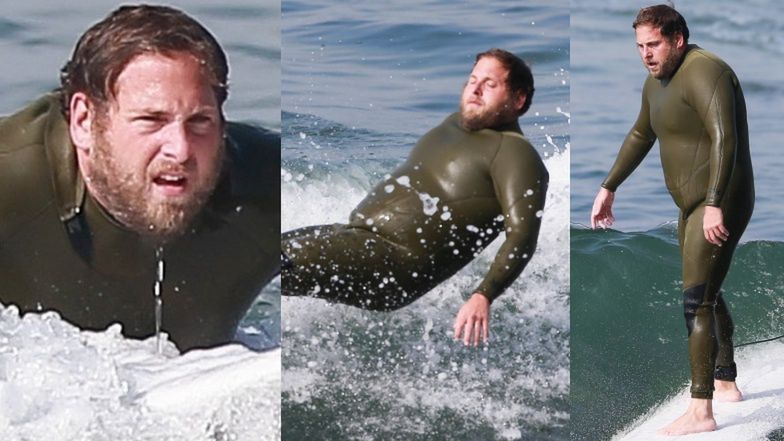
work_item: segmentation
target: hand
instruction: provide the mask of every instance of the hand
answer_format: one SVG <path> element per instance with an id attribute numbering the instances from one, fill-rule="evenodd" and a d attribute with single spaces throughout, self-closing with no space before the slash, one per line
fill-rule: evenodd
<path id="1" fill-rule="evenodd" d="M 489 337 L 489 315 L 490 303 L 486 296 L 479 293 L 474 293 L 458 312 L 454 325 L 454 340 L 460 340 L 462 333 L 464 345 L 469 346 L 472 342 L 475 347 L 479 344 L 480 340 L 486 343 Z"/>
<path id="2" fill-rule="evenodd" d="M 705 208 L 703 220 L 703 229 L 705 238 L 709 243 L 720 246 L 728 239 L 729 233 L 723 222 L 723 214 L 720 207 L 706 206 Z"/>
<path id="3" fill-rule="evenodd" d="M 611 226 L 614 221 L 614 217 L 612 213 L 612 205 L 614 201 L 614 192 L 602 187 L 595 198 L 591 214 L 591 228 L 595 229 L 598 227 L 605 229 Z"/>

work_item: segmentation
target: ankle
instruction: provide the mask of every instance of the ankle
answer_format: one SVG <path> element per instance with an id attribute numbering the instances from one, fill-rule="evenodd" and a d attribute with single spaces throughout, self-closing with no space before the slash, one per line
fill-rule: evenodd
<path id="1" fill-rule="evenodd" d="M 713 419 L 712 400 L 708 399 L 692 398 L 688 408 L 687 413 L 690 414 L 699 419 Z"/>

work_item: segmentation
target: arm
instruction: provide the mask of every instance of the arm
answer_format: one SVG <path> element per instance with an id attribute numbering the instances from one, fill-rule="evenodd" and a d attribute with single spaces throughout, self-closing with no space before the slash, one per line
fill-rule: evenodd
<path id="1" fill-rule="evenodd" d="M 617 190 L 617 188 L 636 168 L 642 161 L 648 153 L 656 140 L 656 136 L 651 127 L 650 121 L 649 106 L 647 96 L 650 81 L 656 81 L 649 77 L 646 82 L 643 88 L 641 107 L 636 121 L 624 140 L 613 166 L 601 186 L 613 193 Z"/>
<path id="2" fill-rule="evenodd" d="M 535 251 L 549 178 L 546 170 L 537 152 L 524 139 L 504 134 L 504 139 L 491 166 L 491 173 L 499 203 L 502 209 L 506 237 L 495 257 L 486 276 L 460 311 L 455 322 L 455 338 L 458 339 L 464 330 L 464 344 L 478 344 L 481 336 L 485 341 L 489 335 L 487 323 L 490 303 L 506 289 L 519 275 L 523 270 Z"/>
<path id="3" fill-rule="evenodd" d="M 712 60 L 704 60 L 704 62 L 693 65 L 686 80 L 684 92 L 687 101 L 702 118 L 703 125 L 710 139 L 709 178 L 705 201 L 706 206 L 703 221 L 703 229 L 706 240 L 714 245 L 718 245 L 727 240 L 729 233 L 723 222 L 723 215 L 720 205 L 730 180 L 735 162 L 738 140 L 736 122 L 736 102 L 735 97 L 738 81 L 731 70 L 722 68 Z"/>

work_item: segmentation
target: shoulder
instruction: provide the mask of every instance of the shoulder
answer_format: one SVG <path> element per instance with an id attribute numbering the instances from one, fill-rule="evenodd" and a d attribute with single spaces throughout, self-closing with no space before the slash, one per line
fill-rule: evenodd
<path id="1" fill-rule="evenodd" d="M 280 134 L 264 128 L 245 123 L 228 122 L 226 130 L 226 163 L 224 169 L 226 176 L 230 181 L 233 195 L 238 196 L 265 193 L 270 186 L 279 185 L 281 151 Z"/>
<path id="2" fill-rule="evenodd" d="M 45 146 L 48 127 L 52 118 L 60 118 L 59 101 L 51 95 L 46 95 L 11 115 L 0 119 L 0 213 L 4 213 L 0 221 L 0 235 L 4 236 L 40 213 L 42 209 L 54 200 L 54 192 L 52 181 L 52 171 L 50 167 Z"/>
<path id="3" fill-rule="evenodd" d="M 43 147 L 45 131 L 51 117 L 59 115 L 60 107 L 58 95 L 53 93 L 42 96 L 11 115 L 0 118 L 0 153 L 7 154 L 32 146 Z"/>
<path id="4" fill-rule="evenodd" d="M 727 75 L 734 78 L 735 74 L 730 66 L 720 58 L 714 54 L 704 49 L 695 46 L 687 54 L 680 69 L 685 81 L 689 83 L 703 83 L 717 80 L 722 76 Z"/>
<path id="5" fill-rule="evenodd" d="M 530 176 L 538 176 L 542 179 L 547 180 L 549 176 L 548 172 L 539 153 L 528 140 L 520 133 L 512 131 L 499 132 L 501 137 L 498 154 L 494 160 L 495 164 L 505 169 L 513 167 L 516 172 L 526 173 Z"/>

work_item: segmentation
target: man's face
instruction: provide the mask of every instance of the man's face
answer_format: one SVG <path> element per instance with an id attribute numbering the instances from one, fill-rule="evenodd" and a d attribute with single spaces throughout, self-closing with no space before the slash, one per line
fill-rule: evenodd
<path id="1" fill-rule="evenodd" d="M 507 124 L 517 119 L 519 110 L 525 101 L 525 96 L 513 97 L 507 85 L 508 71 L 493 57 L 483 57 L 475 65 L 463 90 L 460 108 L 462 126 L 468 130 L 479 130 L 485 128 L 493 128 Z"/>
<path id="2" fill-rule="evenodd" d="M 682 35 L 678 34 L 672 39 L 662 36 L 659 28 L 653 27 L 649 25 L 638 25 L 635 31 L 637 46 L 642 60 L 645 66 L 653 77 L 657 79 L 669 78 L 677 68 L 683 53 L 684 44 Z"/>
<path id="3" fill-rule="evenodd" d="M 88 157 L 89 165 L 88 188 L 101 205 L 117 220 L 138 233 L 165 240 L 183 233 L 214 190 L 220 171 L 223 152 L 221 114 L 206 73 L 195 58 L 187 54 L 177 53 L 170 56 L 155 54 L 140 55 L 128 63 L 117 79 L 115 99 L 110 100 L 106 114 L 97 116 L 93 123 L 93 146 Z"/>

